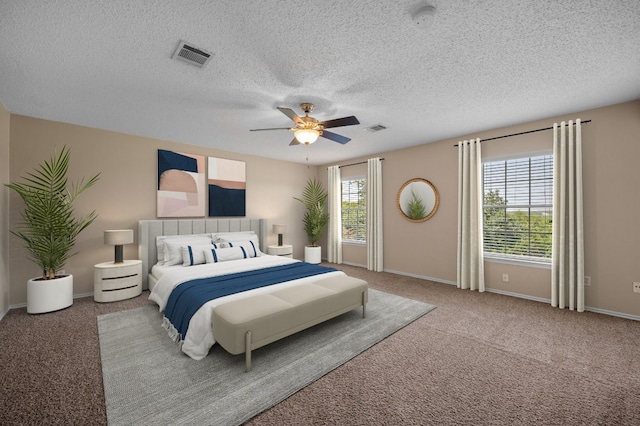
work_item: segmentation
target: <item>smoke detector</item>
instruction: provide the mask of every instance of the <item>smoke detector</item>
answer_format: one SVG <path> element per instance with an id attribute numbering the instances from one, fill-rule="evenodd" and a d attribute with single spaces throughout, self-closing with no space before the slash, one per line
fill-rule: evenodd
<path id="1" fill-rule="evenodd" d="M 181 40 L 178 46 L 171 59 L 177 60 L 202 68 L 209 62 L 213 54 L 202 49 L 198 48 L 189 43 Z"/>
<path id="2" fill-rule="evenodd" d="M 420 29 L 425 30 L 429 28 L 433 25 L 435 17 L 436 9 L 435 7 L 428 5 L 418 9 L 412 16 L 412 20 L 415 26 Z"/>

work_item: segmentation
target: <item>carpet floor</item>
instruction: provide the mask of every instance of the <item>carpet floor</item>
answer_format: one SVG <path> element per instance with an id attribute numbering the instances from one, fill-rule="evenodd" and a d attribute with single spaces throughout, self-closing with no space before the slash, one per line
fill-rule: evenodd
<path id="1" fill-rule="evenodd" d="M 162 316 L 153 305 L 109 314 L 98 317 L 98 325 L 108 423 L 112 426 L 133 424 L 138 425 L 183 424 L 238 425 L 278 403 L 297 391 L 433 309 L 432 305 L 370 289 L 366 318 L 362 319 L 362 309 L 357 309 L 254 351 L 252 355 L 254 368 L 251 372 L 245 373 L 244 356 L 232 356 L 216 344 L 204 360 L 195 361 L 182 354 L 161 326 Z"/>
<path id="2" fill-rule="evenodd" d="M 495 294 L 459 290 L 454 286 L 386 273 L 374 273 L 358 267 L 339 265 L 347 274 L 367 280 L 371 288 L 435 305 L 437 309 L 410 324 L 248 422 L 251 426 L 274 425 L 539 425 L 640 425 L 640 322 L 589 312 L 581 313 L 553 308 L 547 304 Z M 131 300 L 99 305 L 90 298 L 76 299 L 72 308 L 46 315 L 28 315 L 25 308 L 10 310 L 0 323 L 0 425 L 106 425 L 106 415 L 96 319 L 98 315 L 152 304 L 143 296 Z"/>

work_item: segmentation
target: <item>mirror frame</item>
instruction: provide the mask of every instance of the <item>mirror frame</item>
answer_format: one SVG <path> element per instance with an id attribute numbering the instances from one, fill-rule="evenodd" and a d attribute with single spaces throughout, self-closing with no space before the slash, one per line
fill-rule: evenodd
<path id="1" fill-rule="evenodd" d="M 396 204 L 399 211 L 404 218 L 409 221 L 418 223 L 423 222 L 431 218 L 436 212 L 439 206 L 439 193 L 436 187 L 429 181 L 425 179 L 421 178 L 414 178 L 407 181 L 402 185 L 398 191 L 396 200 Z M 435 200 L 433 207 L 427 215 L 422 218 L 418 219 L 413 219 L 407 216 L 402 209 L 400 203 L 400 199 L 404 189 L 411 184 L 416 182 L 420 182 L 425 184 L 429 186 L 432 190 L 434 194 Z"/>

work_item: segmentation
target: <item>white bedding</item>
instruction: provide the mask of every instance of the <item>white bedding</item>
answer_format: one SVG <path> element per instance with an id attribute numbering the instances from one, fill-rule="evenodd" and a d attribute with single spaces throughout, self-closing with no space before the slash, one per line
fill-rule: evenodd
<path id="1" fill-rule="evenodd" d="M 172 291 L 177 285 L 190 280 L 281 265 L 300 261 L 280 256 L 263 255 L 258 257 L 219 263 L 197 265 L 188 267 L 176 266 L 153 268 L 153 273 L 159 279 L 151 292 L 149 299 L 157 303 L 161 312 L 163 312 Z M 256 289 L 215 299 L 204 304 L 194 315 L 190 321 L 187 333 L 182 342 L 182 351 L 190 357 L 197 360 L 204 358 L 215 342 L 212 332 L 212 313 L 214 308 L 223 303 L 253 295 L 267 293 L 283 288 L 294 286 L 317 280 L 318 276 L 312 276 Z M 341 270 L 323 274 L 323 278 L 338 275 L 345 275 Z"/>

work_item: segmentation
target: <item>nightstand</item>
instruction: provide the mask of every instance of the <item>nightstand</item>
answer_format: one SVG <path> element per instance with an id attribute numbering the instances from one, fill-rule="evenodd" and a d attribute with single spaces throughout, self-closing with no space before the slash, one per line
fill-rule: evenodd
<path id="1" fill-rule="evenodd" d="M 94 300 L 97 302 L 110 302 L 128 299 L 140 295 L 142 291 L 142 260 L 126 260 L 121 263 L 107 262 L 99 263 L 94 266 Z"/>
<path id="2" fill-rule="evenodd" d="M 275 245 L 269 245 L 268 248 L 268 254 L 271 255 L 283 256 L 284 257 L 293 258 L 293 249 L 292 245 L 288 245 L 286 244 L 281 246 Z"/>

